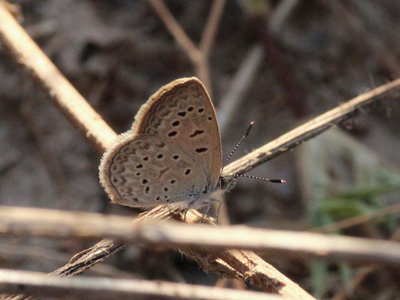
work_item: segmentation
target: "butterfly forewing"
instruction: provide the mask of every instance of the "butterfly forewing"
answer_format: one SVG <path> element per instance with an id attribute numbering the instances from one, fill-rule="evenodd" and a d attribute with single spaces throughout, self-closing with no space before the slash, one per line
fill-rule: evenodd
<path id="1" fill-rule="evenodd" d="M 202 83 L 197 78 L 183 78 L 175 81 L 163 87 L 150 98 L 142 107 L 136 117 L 131 131 L 124 134 L 117 143 L 106 152 L 100 166 L 100 177 L 102 183 L 113 202 L 131 206 L 154 206 L 159 204 L 173 202 L 188 201 L 202 193 L 211 192 L 215 187 L 219 178 L 221 167 L 221 142 L 214 107 Z"/>

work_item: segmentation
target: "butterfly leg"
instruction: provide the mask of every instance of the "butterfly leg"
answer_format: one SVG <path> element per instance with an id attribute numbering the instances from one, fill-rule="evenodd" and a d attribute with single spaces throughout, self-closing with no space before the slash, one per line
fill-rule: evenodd
<path id="1" fill-rule="evenodd" d="M 189 202 L 185 208 L 184 208 L 182 212 L 183 212 L 183 220 L 186 221 L 186 217 L 189 210 L 193 208 L 194 208 L 194 203 L 197 201 L 193 200 Z"/>
<path id="2" fill-rule="evenodd" d="M 183 210 L 183 221 L 186 221 L 187 213 L 189 211 L 190 207 L 189 206 L 187 207 Z"/>
<path id="3" fill-rule="evenodd" d="M 221 201 L 217 199 L 213 198 L 209 198 L 204 209 L 201 221 L 202 223 L 204 220 L 204 216 L 208 215 L 208 213 L 214 203 L 218 203 L 218 208 L 217 212 L 216 221 L 218 221 L 218 217 L 221 206 Z"/>
<path id="4" fill-rule="evenodd" d="M 218 200 L 214 201 L 218 203 L 218 206 L 216 218 L 216 222 L 218 225 L 219 216 L 222 205 L 222 201 Z"/>

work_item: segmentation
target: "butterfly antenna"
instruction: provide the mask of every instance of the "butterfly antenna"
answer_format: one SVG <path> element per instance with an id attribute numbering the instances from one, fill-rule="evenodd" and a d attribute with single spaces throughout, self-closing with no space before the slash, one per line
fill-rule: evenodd
<path id="1" fill-rule="evenodd" d="M 286 180 L 282 179 L 272 179 L 261 177 L 249 175 L 244 174 L 240 174 L 239 177 L 243 177 L 248 178 L 259 180 L 266 181 L 273 183 L 277 183 L 284 184 L 286 183 Z"/>
<path id="2" fill-rule="evenodd" d="M 273 183 L 278 183 L 282 184 L 286 183 L 286 180 L 280 179 L 272 179 L 243 174 L 236 174 L 232 176 L 228 176 L 222 179 L 220 183 L 222 187 L 222 185 L 226 185 L 225 189 L 229 190 L 234 189 L 232 188 L 236 185 L 238 177 L 243 177 L 248 178 L 265 181 Z M 241 138 L 237 144 L 235 146 L 226 159 L 226 162 L 228 162 L 236 151 L 237 151 L 241 144 L 251 131 L 252 128 L 255 123 L 255 121 L 251 121 L 245 133 Z"/>
<path id="3" fill-rule="evenodd" d="M 238 149 L 243 141 L 249 134 L 252 128 L 255 123 L 255 121 L 251 121 L 245 133 L 234 147 L 233 149 L 228 156 L 225 161 L 227 162 L 231 159 L 233 155 Z"/>

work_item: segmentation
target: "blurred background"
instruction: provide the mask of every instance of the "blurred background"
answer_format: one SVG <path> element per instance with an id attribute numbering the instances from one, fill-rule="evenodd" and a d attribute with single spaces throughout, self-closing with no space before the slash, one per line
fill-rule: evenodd
<path id="1" fill-rule="evenodd" d="M 21 0 L 12 1 L 24 28 L 79 91 L 118 134 L 128 130 L 138 109 L 159 87 L 179 77 L 198 76 L 205 82 L 217 109 L 225 158 L 234 147 L 252 120 L 256 121 L 251 133 L 234 156 L 233 160 L 268 142 L 312 118 L 368 90 L 400 77 L 400 2 L 395 0 L 301 1 L 227 1 L 221 8 L 221 20 L 210 25 L 217 35 L 201 61 L 193 61 L 194 51 L 184 47 L 175 39 L 150 1 L 118 0 L 83 0 L 79 1 Z M 360 110 L 354 118 L 251 171 L 251 175 L 286 179 L 288 184 L 280 185 L 242 178 L 225 199 L 229 223 L 292 230 L 309 230 L 379 239 L 398 239 L 400 174 L 400 107 L 397 94 L 376 102 L 367 109 Z M 131 216 L 141 211 L 110 204 L 98 180 L 98 165 L 101 156 L 47 99 L 30 77 L 19 68 L 5 51 L 0 51 L 0 204 L 119 214 Z M 316 296 L 327 299 L 400 299 L 399 270 L 387 268 L 309 260 L 264 257 L 267 261 Z M 131 277 L 224 286 L 239 286 L 237 282 L 222 281 L 212 274 L 204 274 L 196 264 L 174 251 L 128 247 L 107 261 L 96 266 L 87 274 L 114 277 Z M 68 240 L 60 242 L 46 239 L 0 239 L 0 267 L 49 272 L 66 263 L 72 255 L 91 245 Z M 195 47 L 201 44 L 206 26 L 216 10 L 214 1 L 193 1 L 169 0 L 164 2 Z"/>

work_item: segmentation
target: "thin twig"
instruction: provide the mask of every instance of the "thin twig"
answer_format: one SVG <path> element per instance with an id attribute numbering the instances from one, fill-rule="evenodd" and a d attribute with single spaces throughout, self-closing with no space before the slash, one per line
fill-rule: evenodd
<path id="1" fill-rule="evenodd" d="M 382 265 L 372 264 L 363 267 L 359 270 L 357 272 L 352 280 L 349 285 L 349 287 L 343 288 L 336 292 L 336 294 L 330 299 L 333 300 L 342 300 L 349 299 L 353 292 L 356 291 L 359 286 L 372 274 L 378 271 L 382 270 Z"/>
<path id="2" fill-rule="evenodd" d="M 208 59 L 216 34 L 219 22 L 221 18 L 225 4 L 225 0 L 214 0 L 209 17 L 208 17 L 199 47 L 197 47 L 187 35 L 162 0 L 148 0 L 151 5 L 172 35 L 176 41 L 182 48 L 186 54 L 190 59 L 195 67 L 197 76 L 201 79 L 203 83 L 207 88 L 210 95 L 212 95 L 212 89 L 210 77 L 209 64 Z"/>
<path id="3" fill-rule="evenodd" d="M 12 58 L 18 63 L 33 77 L 56 104 L 61 109 L 77 128 L 84 132 L 86 137 L 102 152 L 109 147 L 117 136 L 93 110 L 84 99 L 61 74 L 46 56 L 24 31 L 0 1 L 0 39 L 3 43 L 3 49 L 7 50 Z M 199 263 L 203 269 L 209 272 L 217 272 L 222 276 L 240 278 L 260 289 L 288 296 L 294 295 L 299 299 L 314 299 L 293 282 L 256 255 L 248 252 L 231 251 L 223 252 L 219 257 L 215 256 L 210 257 L 207 253 L 192 251 L 187 255 Z M 73 260 L 51 274 L 59 276 L 73 276 L 82 272 L 111 255 L 123 247 L 123 244 L 109 240 L 103 240 L 92 247 L 74 256 Z M 164 207 L 158 207 L 147 213 L 146 217 L 159 220 L 173 216 L 175 214 Z M 14 296 L 8 299 L 24 299 L 25 297 Z"/>
<path id="4" fill-rule="evenodd" d="M 279 2 L 269 18 L 268 25 L 268 30 L 275 36 L 277 35 L 296 7 L 299 2 L 299 0 L 283 0 Z"/>
<path id="5" fill-rule="evenodd" d="M 332 297 L 331 300 L 343 300 L 348 299 L 348 296 L 352 294 L 363 281 L 370 275 L 380 269 L 380 266 L 375 265 L 371 265 L 369 266 L 363 267 L 362 269 L 358 271 L 354 278 L 352 280 L 349 287 L 343 288 Z"/>
<path id="6" fill-rule="evenodd" d="M 201 59 L 198 63 L 196 67 L 199 78 L 203 79 L 206 87 L 207 87 L 211 97 L 212 97 L 213 93 L 212 83 L 211 78 L 210 71 L 209 58 L 212 47 L 214 43 L 220 19 L 221 19 L 225 4 L 226 0 L 214 0 L 212 7 L 203 32 L 202 37 L 199 48 L 201 55 Z"/>
<path id="7" fill-rule="evenodd" d="M 211 256 L 207 253 L 192 251 L 189 256 L 199 262 L 204 269 L 210 272 L 214 271 L 223 276 L 240 278 L 261 289 L 274 291 L 283 295 L 294 296 L 300 299 L 314 299 L 303 290 L 253 253 L 244 251 L 227 250 L 218 256 Z M 11 55 L 17 62 L 22 61 L 22 66 L 29 71 L 30 75 L 37 79 L 46 92 L 54 91 L 48 87 L 67 80 L 57 79 L 58 83 L 53 81 L 51 76 L 39 76 L 35 74 L 49 68 L 49 64 L 54 67 L 37 46 L 33 47 L 29 45 L 33 43 L 26 34 L 19 34 L 23 31 L 4 7 L 0 4 L 0 40 L 7 40 L 4 45 Z M 112 241 L 104 240 L 87 251 L 62 268 L 66 272 L 61 272 L 60 275 L 73 275 L 79 273 L 112 254 L 123 246 Z M 92 110 L 81 96 L 75 98 L 74 109 L 68 106 L 70 102 L 70 93 L 68 98 L 61 89 L 58 93 L 51 93 L 52 97 L 58 105 L 73 121 L 88 115 L 87 109 Z M 76 126 L 85 132 L 90 133 L 88 138 L 95 141 L 99 148 L 104 150 L 109 146 L 116 135 L 109 128 L 104 132 L 104 127 L 83 122 L 75 123 Z M 163 207 L 159 207 L 147 214 L 148 217 L 154 217 L 158 220 L 161 213 L 170 216 L 174 214 Z M 25 51 L 34 51 L 34 55 L 41 64 L 30 64 L 26 56 Z M 87 119 L 95 123 L 100 120 L 98 115 L 92 115 Z M 391 88 L 398 87 L 394 81 Z M 154 213 L 159 209 L 159 214 Z M 269 154 L 263 154 L 266 158 Z M 81 105 L 78 100 L 82 101 Z"/>
<path id="8" fill-rule="evenodd" d="M 263 55 L 262 50 L 260 45 L 253 45 L 246 55 L 233 78 L 227 91 L 223 98 L 221 99 L 218 111 L 218 121 L 222 135 L 226 132 L 234 117 L 234 115 L 239 109 L 245 98 L 244 96 L 248 88 L 250 87 L 260 65 Z"/>
<path id="9" fill-rule="evenodd" d="M 273 293 L 277 293 L 283 296 L 298 299 L 310 300 L 314 299 L 297 285 L 272 266 L 250 251 L 227 250 L 221 252 L 217 255 L 202 251 L 185 249 L 184 253 L 190 258 L 198 263 L 201 268 L 207 272 L 213 272 L 218 274 L 222 277 L 231 278 L 236 278 L 260 289 L 261 290 Z M 103 240 L 92 247 L 74 256 L 69 263 L 52 273 L 53 275 L 62 276 L 73 276 L 79 274 L 98 262 L 103 260 L 123 247 L 123 243 L 118 243 L 111 240 Z M 161 206 L 143 214 L 138 220 L 150 220 L 155 219 L 162 220 L 166 220 L 173 217 L 177 213 Z M 185 222 L 189 223 L 204 222 L 211 224 L 213 220 L 210 220 L 194 210 L 190 210 L 186 215 Z"/>
<path id="10" fill-rule="evenodd" d="M 16 237 L 25 236 L 32 236 L 49 237 L 61 239 L 95 239 L 106 238 L 132 244 L 143 244 L 170 247 L 177 247 L 184 250 L 188 248 L 215 253 L 227 248 L 265 252 L 269 255 L 288 255 L 294 257 L 308 257 L 345 260 L 352 262 L 361 262 L 391 264 L 391 266 L 400 266 L 400 245 L 393 242 L 341 236 L 327 236 L 315 233 L 305 232 L 295 232 L 266 229 L 257 229 L 245 226 L 226 226 L 212 227 L 204 225 L 191 225 L 176 223 L 145 223 L 136 221 L 133 225 L 130 218 L 89 213 L 80 213 L 28 208 L 22 208 L 0 207 L 0 234 Z"/>
<path id="11" fill-rule="evenodd" d="M 217 30 L 224 8 L 226 0 L 214 0 L 212 6 L 211 11 L 208 17 L 204 31 L 202 37 L 199 48 L 203 55 L 208 59 L 211 50 L 214 42 Z"/>
<path id="12" fill-rule="evenodd" d="M 345 24 L 347 29 L 351 34 L 351 38 L 357 39 L 359 45 L 364 48 L 367 47 L 374 53 L 374 57 L 378 59 L 387 70 L 392 73 L 392 76 L 396 77 L 400 76 L 400 63 L 398 59 L 385 45 L 385 41 L 366 26 L 364 21 L 344 6 L 341 1 L 331 0 L 327 2 L 333 13 L 333 15 L 339 19 L 341 24 Z"/>
<path id="13" fill-rule="evenodd" d="M 157 281 L 150 281 L 130 279 L 114 279 L 94 277 L 66 278 L 49 277 L 42 273 L 22 271 L 16 271 L 0 269 L 0 289 L 2 292 L 15 293 L 22 292 L 38 296 L 47 296 L 70 299 L 79 296 L 79 299 L 89 299 L 134 299 L 131 297 L 149 297 L 155 299 L 182 299 L 235 300 L 244 299 L 283 300 L 288 299 L 279 296 L 256 292 L 193 285 L 178 283 L 173 283 Z"/>
<path id="14" fill-rule="evenodd" d="M 148 1 L 156 12 L 174 38 L 177 43 L 178 43 L 193 62 L 198 61 L 201 54 L 199 50 L 187 35 L 172 14 L 168 8 L 162 0 L 148 0 Z"/>
<path id="15" fill-rule="evenodd" d="M 7 260 L 9 264 L 15 261 L 20 261 L 22 258 L 31 261 L 44 261 L 56 263 L 61 264 L 70 259 L 69 255 L 65 253 L 61 253 L 58 251 L 45 248 L 45 244 L 43 247 L 29 245 L 25 246 L 20 244 L 9 243 L 7 246 L 3 244 L 0 250 L 0 259 L 4 261 Z M 138 276 L 127 271 L 123 271 L 109 264 L 97 264 L 92 268 L 88 270 L 88 274 L 93 274 L 115 278 L 137 278 Z"/>
<path id="16" fill-rule="evenodd" d="M 244 173 L 263 163 L 296 147 L 302 143 L 318 135 L 341 122 L 350 118 L 362 107 L 366 106 L 379 97 L 387 94 L 400 87 L 400 79 L 396 79 L 386 84 L 380 86 L 370 91 L 360 95 L 338 106 L 292 130 L 268 143 L 246 155 L 225 167 L 222 176 Z"/>
<path id="17" fill-rule="evenodd" d="M 66 180 L 64 175 L 59 161 L 56 157 L 55 153 L 53 153 L 53 148 L 46 145 L 46 143 L 43 132 L 37 121 L 37 117 L 34 113 L 35 111 L 31 105 L 29 100 L 20 103 L 19 107 L 21 116 L 28 130 L 32 136 L 36 144 L 45 166 L 51 180 L 54 185 L 57 189 L 59 196 L 62 197 L 65 192 L 66 186 Z"/>
<path id="18" fill-rule="evenodd" d="M 220 130 L 223 136 L 234 117 L 234 114 L 239 108 L 246 98 L 244 96 L 248 89 L 251 87 L 259 67 L 262 65 L 263 53 L 261 45 L 257 44 L 250 48 L 244 57 L 243 61 L 240 65 L 231 82 L 225 96 L 221 99 L 220 104 L 218 118 L 219 118 Z M 268 30 L 276 37 L 286 21 L 287 21 L 297 4 L 299 0 L 283 0 L 278 3 L 276 7 L 269 17 L 268 22 L 268 28 L 263 29 Z"/>
<path id="19" fill-rule="evenodd" d="M 337 292 L 336 293 L 332 298 L 332 300 L 344 300 L 348 298 L 348 296 L 352 294 L 364 281 L 367 277 L 377 271 L 381 270 L 383 266 L 376 264 L 372 264 L 363 267 L 358 271 L 356 275 L 352 280 L 349 286 L 351 287 L 349 287 L 343 288 Z M 397 241 L 397 243 L 400 239 L 399 230 L 396 230 L 392 235 L 390 239 L 392 241 Z"/>
<path id="20" fill-rule="evenodd" d="M 400 213 L 400 204 L 395 204 L 381 209 L 373 213 L 364 215 L 357 216 L 349 218 L 330 224 L 317 228 L 311 230 L 311 232 L 317 232 L 324 233 L 333 232 L 341 230 L 360 225 L 381 217 L 392 214 L 396 214 Z"/>
<path id="21" fill-rule="evenodd" d="M 6 8 L 2 0 L 0 3 L 0 41 L 3 45 L 4 49 L 8 50 L 12 57 L 19 63 L 50 97 L 53 102 L 70 120 L 101 153 L 109 146 L 116 136 L 112 130 L 94 110 L 64 76 L 31 39 Z"/>

